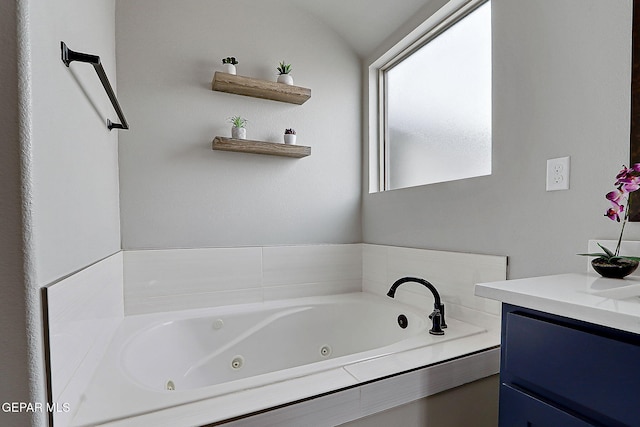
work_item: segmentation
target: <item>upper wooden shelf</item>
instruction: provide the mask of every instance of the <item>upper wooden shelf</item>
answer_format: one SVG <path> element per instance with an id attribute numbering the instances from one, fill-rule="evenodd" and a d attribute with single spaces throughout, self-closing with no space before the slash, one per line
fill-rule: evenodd
<path id="1" fill-rule="evenodd" d="M 227 138 L 216 136 L 212 143 L 212 150 L 239 152 L 281 156 L 287 157 L 300 158 L 311 155 L 311 147 L 296 145 L 289 145 L 281 143 L 277 143 L 251 140 Z"/>
<path id="2" fill-rule="evenodd" d="M 263 80 L 220 72 L 215 72 L 211 90 L 265 99 L 291 103 L 300 105 L 307 101 L 311 96 L 311 89 Z"/>

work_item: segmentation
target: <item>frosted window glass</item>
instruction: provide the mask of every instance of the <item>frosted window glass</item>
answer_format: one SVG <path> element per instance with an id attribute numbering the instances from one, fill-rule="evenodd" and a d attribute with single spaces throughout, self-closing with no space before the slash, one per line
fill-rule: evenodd
<path id="1" fill-rule="evenodd" d="M 387 189 L 401 188 L 491 174 L 491 24 L 490 3 L 487 2 L 450 28 L 390 69 L 385 72 L 387 120 L 386 163 Z"/>

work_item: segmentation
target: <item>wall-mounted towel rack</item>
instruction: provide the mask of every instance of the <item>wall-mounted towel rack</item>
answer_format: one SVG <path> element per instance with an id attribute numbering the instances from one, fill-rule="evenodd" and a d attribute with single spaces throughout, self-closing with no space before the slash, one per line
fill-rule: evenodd
<path id="1" fill-rule="evenodd" d="M 116 112 L 121 123 L 114 123 L 107 119 L 107 125 L 108 129 L 130 129 L 110 83 L 102 65 L 99 56 L 76 52 L 68 48 L 66 44 L 62 41 L 61 42 L 62 60 L 67 67 L 74 61 L 89 63 L 93 66 Z"/>

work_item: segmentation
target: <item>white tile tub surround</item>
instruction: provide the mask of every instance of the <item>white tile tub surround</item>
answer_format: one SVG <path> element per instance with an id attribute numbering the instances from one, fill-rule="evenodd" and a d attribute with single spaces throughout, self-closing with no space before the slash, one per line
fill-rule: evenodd
<path id="1" fill-rule="evenodd" d="M 500 303 L 474 295 L 474 284 L 480 282 L 506 280 L 507 270 L 507 256 L 501 256 L 461 253 L 379 245 L 363 244 L 363 290 L 385 296 L 391 285 L 398 279 L 405 276 L 419 277 L 429 281 L 437 288 L 445 305 L 447 315 L 452 314 L 459 319 L 462 313 L 477 311 L 497 316 L 500 316 Z M 395 297 L 400 301 L 419 308 L 428 309 L 433 306 L 433 296 L 423 286 L 416 283 L 407 283 L 399 286 Z"/>
<path id="2" fill-rule="evenodd" d="M 360 291 L 362 280 L 362 252 L 360 244 L 326 245 L 226 248 L 183 249 L 124 251 L 124 287 L 125 311 L 127 315 L 258 302 L 275 299 L 332 294 Z"/>
<path id="3" fill-rule="evenodd" d="M 284 246 L 264 247 L 124 251 L 125 311 L 127 315 L 256 302 L 277 299 L 353 292 L 364 290 L 383 295 L 397 278 L 411 275 L 425 278 L 435 285 L 451 310 L 456 310 L 460 307 L 499 315 L 500 306 L 496 302 L 473 295 L 473 283 L 502 280 L 506 279 L 506 257 L 449 252 L 366 244 Z M 420 307 L 430 307 L 431 297 L 420 285 L 408 283 L 399 288 L 396 298 Z"/>
<path id="4" fill-rule="evenodd" d="M 265 300 L 298 297 L 326 295 L 361 291 L 362 285 L 362 250 L 360 244 L 346 244 L 342 245 L 285 246 L 277 247 L 263 247 L 263 284 Z"/>
<path id="5" fill-rule="evenodd" d="M 243 303 L 258 302 L 262 300 L 261 286 L 262 272 L 262 249 L 258 247 L 245 248 L 215 248 L 124 251 L 124 297 L 125 311 L 126 315 Z"/>
<path id="6" fill-rule="evenodd" d="M 123 264 L 122 253 L 117 253 L 45 288 L 47 302 L 50 356 L 50 371 L 53 402 L 60 405 L 68 404 L 69 412 L 54 412 L 54 425 L 67 425 L 80 406 L 81 398 L 102 358 L 114 333 L 124 316 L 122 287 L 123 283 Z"/>
<path id="7" fill-rule="evenodd" d="M 499 344 L 499 303 L 473 296 L 473 283 L 504 280 L 506 276 L 506 257 L 467 254 L 364 244 L 330 245 L 124 251 L 94 265 L 48 288 L 50 317 L 53 322 L 51 338 L 52 370 L 57 373 L 54 382 L 54 401 L 73 403 L 71 413 L 60 415 L 55 421 L 64 426 L 76 412 L 73 402 L 79 402 L 105 351 L 112 334 L 125 315 L 163 312 L 292 298 L 364 291 L 385 295 L 394 280 L 404 276 L 419 276 L 431 281 L 439 290 L 447 307 L 447 315 L 484 328 L 486 333 L 451 342 L 442 347 L 407 351 L 279 383 L 162 410 L 140 417 L 113 423 L 117 425 L 183 425 L 211 420 L 212 406 L 218 420 L 233 417 L 255 410 L 259 411 L 348 387 L 360 397 L 352 401 L 364 409 L 366 386 L 359 386 L 362 382 L 425 366 L 425 360 L 443 361 L 480 351 L 469 358 L 473 373 L 443 386 L 443 390 L 496 373 L 498 356 L 495 351 L 482 351 Z M 419 285 L 405 284 L 398 291 L 395 298 L 426 311 L 432 306 L 434 298 Z M 309 401 L 320 404 L 317 422 L 337 410 L 342 401 L 329 396 Z M 70 326 L 87 311 L 106 319 L 94 324 Z M 343 422 L 381 410 L 377 404 L 352 415 L 340 418 Z M 269 411 L 262 415 L 290 417 L 299 406 L 288 406 L 281 411 Z M 101 402 L 120 398 L 104 390 Z M 414 397 L 406 397 L 406 403 L 414 399 L 432 391 L 421 391 Z M 460 372 L 454 359 L 448 369 Z M 73 424 L 83 425 L 81 417 L 75 417 Z M 80 332 L 68 334 L 75 326 Z M 484 360 L 478 368 L 476 361 Z"/>

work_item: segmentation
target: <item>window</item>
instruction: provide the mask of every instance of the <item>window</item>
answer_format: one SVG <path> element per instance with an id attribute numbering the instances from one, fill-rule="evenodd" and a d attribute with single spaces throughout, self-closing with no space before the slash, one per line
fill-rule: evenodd
<path id="1" fill-rule="evenodd" d="M 382 189 L 389 190 L 491 174 L 491 17 L 490 2 L 486 1 L 471 11 L 443 22 L 434 36 L 427 34 L 425 43 L 396 57 L 380 68 L 382 106 L 380 119 L 382 123 L 381 174 Z"/>

